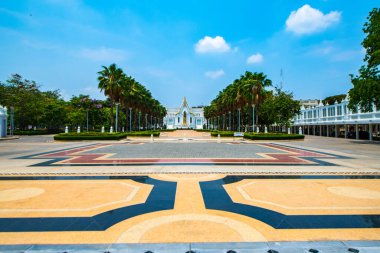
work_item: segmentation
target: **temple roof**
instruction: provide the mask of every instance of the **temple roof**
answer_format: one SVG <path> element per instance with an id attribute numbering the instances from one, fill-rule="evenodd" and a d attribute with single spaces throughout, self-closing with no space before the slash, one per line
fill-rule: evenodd
<path id="1" fill-rule="evenodd" d="M 187 101 L 185 96 L 183 100 L 182 109 L 184 107 L 188 107 Z"/>

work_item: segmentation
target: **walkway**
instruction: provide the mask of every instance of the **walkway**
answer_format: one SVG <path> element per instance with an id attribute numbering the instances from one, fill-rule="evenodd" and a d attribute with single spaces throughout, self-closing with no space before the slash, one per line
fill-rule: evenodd
<path id="1" fill-rule="evenodd" d="M 210 138 L 211 136 L 209 132 L 199 132 L 192 130 L 176 130 L 178 131 L 161 132 L 161 136 L 159 137 L 170 138 L 197 138 L 195 139 L 204 138 Z"/>
<path id="2" fill-rule="evenodd" d="M 167 137 L 155 141 L 143 140 L 104 142 L 53 142 L 47 137 L 27 137 L 0 142 L 0 245 L 0 252 L 15 249 L 28 252 L 25 245 L 52 244 L 56 246 L 43 246 L 28 248 L 34 250 L 55 251 L 86 250 L 118 252 L 122 249 L 132 252 L 166 252 L 184 252 L 189 251 L 190 243 L 205 242 L 223 242 L 227 244 L 191 244 L 199 252 L 208 247 L 211 252 L 226 252 L 230 249 L 240 252 L 266 252 L 270 249 L 276 249 L 280 252 L 307 252 L 312 247 L 329 248 L 330 252 L 346 252 L 350 246 L 364 252 L 379 247 L 380 243 L 372 242 L 380 239 L 380 145 L 334 138 L 314 137 L 301 141 L 272 142 L 230 141 L 219 143 L 198 132 L 183 130 L 169 133 Z M 295 244 L 270 244 L 279 241 L 299 241 Z M 150 243 L 181 243 L 168 245 L 155 245 Z M 308 244 L 301 241 L 318 241 Z M 183 140 L 195 138 L 194 142 Z M 292 251 L 283 251 L 287 246 Z"/>

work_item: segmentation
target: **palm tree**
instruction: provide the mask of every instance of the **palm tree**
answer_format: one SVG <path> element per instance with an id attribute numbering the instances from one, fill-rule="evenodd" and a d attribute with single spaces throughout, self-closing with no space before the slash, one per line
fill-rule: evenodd
<path id="1" fill-rule="evenodd" d="M 265 98 L 267 92 L 265 88 L 272 85 L 271 80 L 267 79 L 263 73 L 252 72 L 246 71 L 244 75 L 242 75 L 231 84 L 228 85 L 224 90 L 220 92 L 215 99 L 211 102 L 210 106 L 205 107 L 205 117 L 208 119 L 214 119 L 214 123 L 216 117 L 222 118 L 223 115 L 232 114 L 232 124 L 236 128 L 240 124 L 234 124 L 233 122 L 238 122 L 234 113 L 237 110 L 243 112 L 243 116 L 240 120 L 244 122 L 244 112 L 248 112 L 251 105 L 255 105 L 254 109 L 256 110 L 256 121 L 257 123 L 261 106 Z"/>
<path id="2" fill-rule="evenodd" d="M 252 102 L 255 106 L 256 112 L 256 124 L 258 124 L 258 119 L 260 111 L 261 105 L 263 102 L 265 98 L 266 92 L 265 88 L 270 86 L 272 85 L 272 81 L 266 78 L 268 77 L 262 73 L 254 73 L 251 80 L 252 84 L 251 95 L 252 93 Z"/>
<path id="3" fill-rule="evenodd" d="M 114 120 L 113 107 L 115 101 L 119 101 L 121 93 L 122 93 L 121 82 L 124 77 L 124 73 L 123 73 L 122 69 L 117 67 L 116 64 L 112 64 L 108 67 L 104 66 L 102 66 L 103 70 L 99 71 L 98 74 L 98 82 L 99 80 L 98 88 L 102 91 L 104 91 L 104 94 L 110 98 L 111 116 L 111 126 L 115 125 L 114 124 Z"/>

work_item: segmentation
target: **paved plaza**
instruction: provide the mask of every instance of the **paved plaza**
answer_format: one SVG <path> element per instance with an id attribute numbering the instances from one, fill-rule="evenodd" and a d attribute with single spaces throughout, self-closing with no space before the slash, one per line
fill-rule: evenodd
<path id="1" fill-rule="evenodd" d="M 0 141 L 0 245 L 0 252 L 38 250 L 55 252 L 61 250 L 74 252 L 86 249 L 96 252 L 187 252 L 191 246 L 194 252 L 225 252 L 230 249 L 240 252 L 266 252 L 270 249 L 276 249 L 280 252 L 306 252 L 314 246 L 326 250 L 321 252 L 347 252 L 348 248 L 356 248 L 363 252 L 378 252 L 380 233 L 380 143 L 311 136 L 302 141 L 252 141 L 230 138 L 211 138 L 209 134 L 183 130 L 165 134 L 159 138 L 130 138 L 119 141 L 54 142 L 52 136 L 26 136 L 19 139 Z"/>

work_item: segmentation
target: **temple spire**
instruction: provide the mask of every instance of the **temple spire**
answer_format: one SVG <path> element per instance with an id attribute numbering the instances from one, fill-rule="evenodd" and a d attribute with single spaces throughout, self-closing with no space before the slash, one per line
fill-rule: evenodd
<path id="1" fill-rule="evenodd" d="M 183 101 L 183 107 L 188 107 L 187 101 L 185 96 L 184 98 Z"/>

